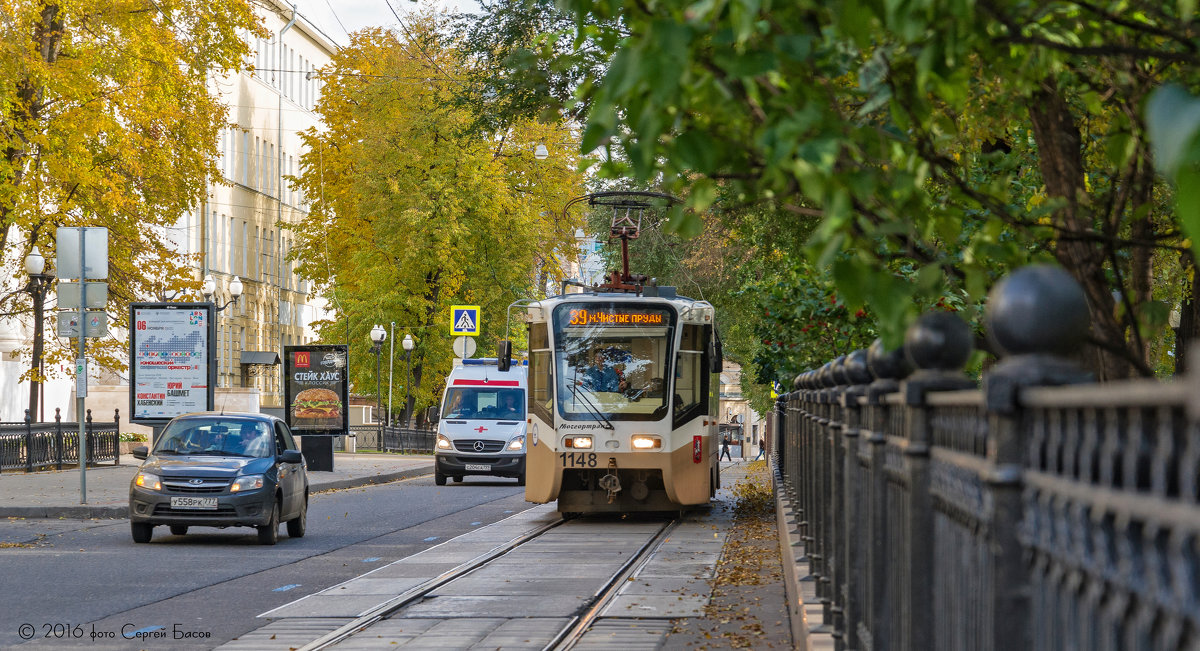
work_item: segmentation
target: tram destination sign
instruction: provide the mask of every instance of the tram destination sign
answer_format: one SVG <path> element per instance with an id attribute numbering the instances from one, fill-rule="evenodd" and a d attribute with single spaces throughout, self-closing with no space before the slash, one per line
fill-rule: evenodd
<path id="1" fill-rule="evenodd" d="M 567 327 L 603 326 L 661 326 L 669 323 L 669 313 L 665 310 L 614 306 L 610 307 L 602 306 L 571 308 L 567 314 Z"/>
<path id="2" fill-rule="evenodd" d="M 216 376 L 214 311 L 212 303 L 135 303 L 131 305 L 130 368 L 130 412 L 132 421 L 154 423 L 163 422 L 181 414 L 214 409 Z"/>

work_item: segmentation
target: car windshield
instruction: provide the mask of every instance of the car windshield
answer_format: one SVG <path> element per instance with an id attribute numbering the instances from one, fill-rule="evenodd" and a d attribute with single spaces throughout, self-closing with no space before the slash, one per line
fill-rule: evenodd
<path id="1" fill-rule="evenodd" d="M 452 387 L 447 392 L 443 407 L 442 418 L 461 419 L 520 420 L 525 418 L 525 394 L 523 389 L 517 388 L 487 387 Z"/>
<path id="2" fill-rule="evenodd" d="M 170 422 L 154 447 L 154 455 L 192 455 L 237 456 L 263 458 L 271 455 L 271 431 L 268 423 L 252 420 L 230 419 L 183 419 Z"/>

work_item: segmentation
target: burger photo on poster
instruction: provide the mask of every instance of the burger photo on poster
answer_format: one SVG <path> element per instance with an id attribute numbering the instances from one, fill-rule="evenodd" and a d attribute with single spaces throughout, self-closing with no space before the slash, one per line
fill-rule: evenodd
<path id="1" fill-rule="evenodd" d="M 295 419 L 341 419 L 341 402 L 337 393 L 331 390 L 323 388 L 310 388 L 299 392 L 293 400 L 293 415 Z"/>

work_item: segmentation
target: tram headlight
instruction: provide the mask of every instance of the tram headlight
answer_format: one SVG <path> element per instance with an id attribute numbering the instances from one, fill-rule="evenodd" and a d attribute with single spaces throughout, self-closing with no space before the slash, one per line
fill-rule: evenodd
<path id="1" fill-rule="evenodd" d="M 564 441 L 564 445 L 566 448 L 577 449 L 591 449 L 593 444 L 592 437 L 588 436 L 567 436 Z"/>
<path id="2" fill-rule="evenodd" d="M 438 433 L 436 441 L 436 448 L 442 450 L 449 450 L 453 448 L 452 442 L 445 436 Z"/>
<path id="3" fill-rule="evenodd" d="M 524 435 L 518 435 L 509 442 L 507 446 L 507 450 L 512 451 L 519 451 L 524 449 L 525 443 L 525 439 Z"/>
<path id="4" fill-rule="evenodd" d="M 662 445 L 661 437 L 648 435 L 638 434 L 632 437 L 631 442 L 631 447 L 636 450 L 643 450 L 660 449 Z"/>

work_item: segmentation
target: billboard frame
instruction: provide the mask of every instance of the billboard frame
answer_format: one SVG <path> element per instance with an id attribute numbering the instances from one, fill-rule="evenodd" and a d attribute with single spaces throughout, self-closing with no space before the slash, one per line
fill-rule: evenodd
<path id="1" fill-rule="evenodd" d="M 175 416 L 147 418 L 137 417 L 136 400 L 138 379 L 137 370 L 137 346 L 139 341 L 136 315 L 138 310 L 160 310 L 164 311 L 205 310 L 207 326 L 204 330 L 207 368 L 207 383 L 205 400 L 207 412 L 214 410 L 217 379 L 216 315 L 218 311 L 212 302 L 137 302 L 130 304 L 129 337 L 129 415 L 128 422 L 150 426 L 163 426 Z M 162 387 L 164 393 L 168 387 Z"/>
<path id="2" fill-rule="evenodd" d="M 309 344 L 284 346 L 282 377 L 284 397 L 284 420 L 293 433 L 300 436 L 340 436 L 349 434 L 349 346 L 342 344 Z M 319 353 L 342 353 L 347 364 L 342 370 L 342 376 L 339 382 L 339 397 L 342 403 L 340 428 L 307 428 L 296 425 L 292 407 L 295 396 L 292 377 L 296 370 L 294 353 L 300 352 Z"/>

